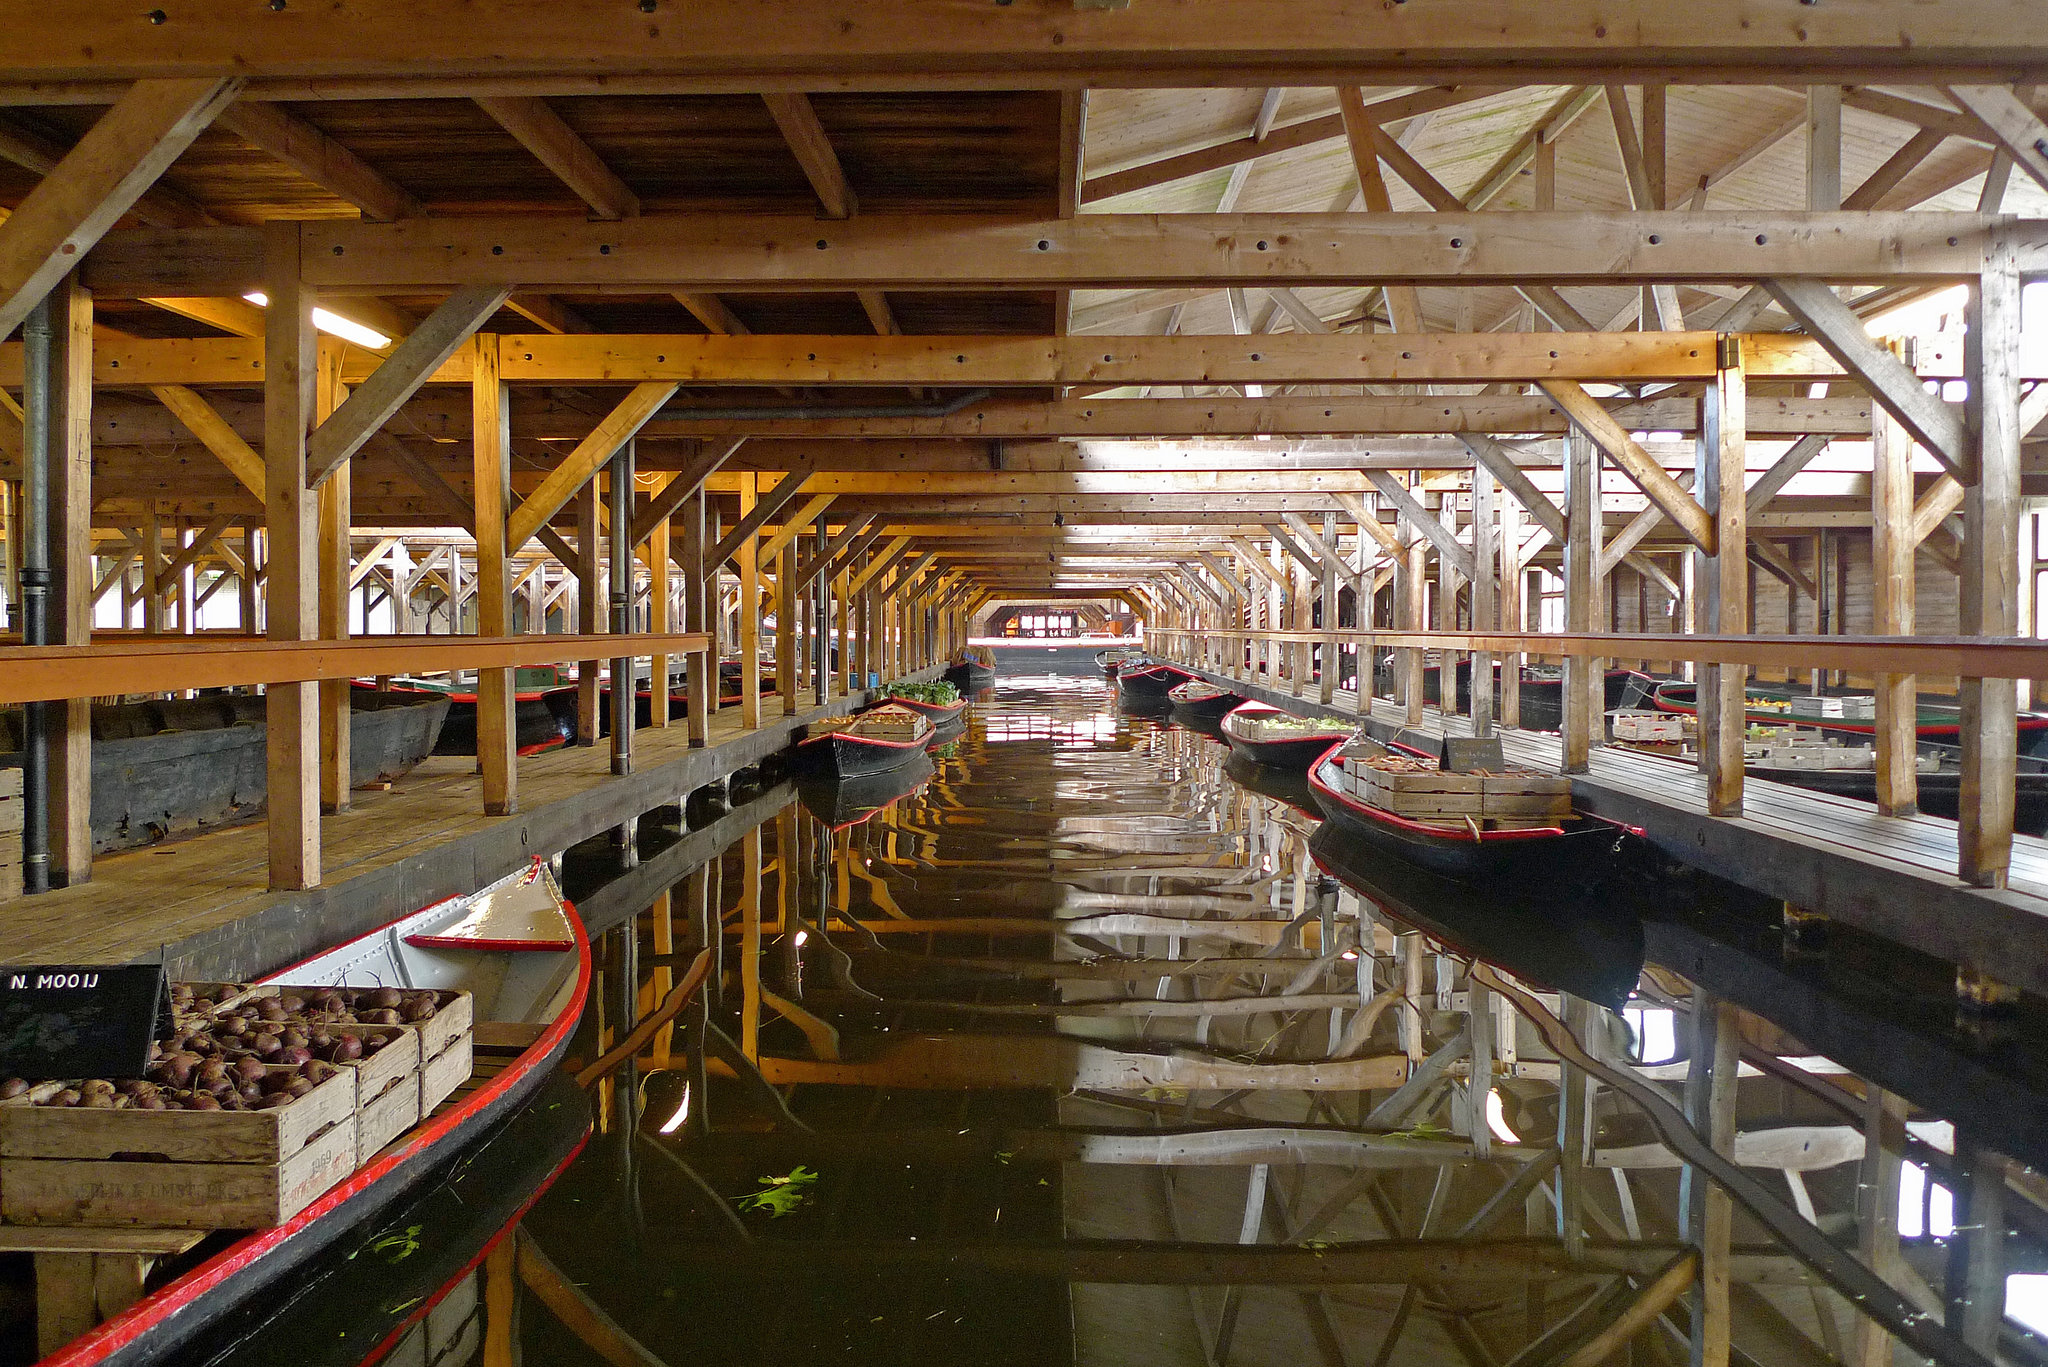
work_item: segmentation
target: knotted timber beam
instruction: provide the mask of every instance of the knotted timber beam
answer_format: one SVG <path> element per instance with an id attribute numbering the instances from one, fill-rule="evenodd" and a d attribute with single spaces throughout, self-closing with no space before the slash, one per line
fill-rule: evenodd
<path id="1" fill-rule="evenodd" d="M 676 382 L 642 382 L 572 451 L 512 513 L 507 523 L 506 554 L 513 554 L 560 510 L 679 388 Z"/>

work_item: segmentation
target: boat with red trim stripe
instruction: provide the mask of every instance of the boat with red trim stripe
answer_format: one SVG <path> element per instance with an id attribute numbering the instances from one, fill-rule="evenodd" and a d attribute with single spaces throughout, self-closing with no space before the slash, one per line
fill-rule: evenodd
<path id="1" fill-rule="evenodd" d="M 545 865 L 537 861 L 475 893 L 443 900 L 262 981 L 299 986 L 396 986 L 467 991 L 473 996 L 475 1061 L 471 1078 L 418 1125 L 397 1137 L 349 1176 L 281 1225 L 200 1244 L 201 1260 L 123 1311 L 44 1359 L 45 1367 L 138 1367 L 170 1361 L 222 1317 L 239 1311 L 268 1289 L 290 1281 L 339 1242 L 373 1225 L 408 1194 L 523 1106 L 553 1071 L 568 1047 L 591 983 L 591 954 L 582 924 Z"/>
<path id="2" fill-rule="evenodd" d="M 1185 725 L 1213 729 L 1226 714 L 1246 701 L 1242 696 L 1201 679 L 1192 679 L 1170 689 L 1167 696 L 1172 708 L 1174 719 Z"/>
<path id="3" fill-rule="evenodd" d="M 1573 861 L 1599 861 L 1614 851 L 1621 828 L 1573 814 L 1554 823 L 1496 824 L 1479 817 L 1427 820 L 1401 815 L 1352 792 L 1338 761 L 1349 754 L 1403 754 L 1420 757 L 1419 752 L 1358 736 L 1332 745 L 1309 769 L 1309 788 L 1328 822 L 1346 836 L 1363 840 L 1435 872 L 1462 879 L 1547 875 L 1562 870 Z"/>
<path id="4" fill-rule="evenodd" d="M 930 719 L 914 709 L 890 702 L 860 713 L 813 725 L 794 748 L 794 765 L 799 771 L 848 779 L 884 772 L 909 763 L 924 753 L 935 729 Z"/>
<path id="5" fill-rule="evenodd" d="M 1194 680 L 1197 676 L 1174 665 L 1155 662 L 1134 668 L 1119 668 L 1117 679 L 1120 698 L 1125 701 L 1153 705 L 1167 704 L 1169 691 L 1180 684 Z"/>
<path id="6" fill-rule="evenodd" d="M 1233 709 L 1222 718 L 1219 729 L 1234 753 L 1256 764 L 1302 772 L 1334 745 L 1342 742 L 1352 735 L 1351 727 L 1331 719 L 1299 716 L 1262 702 L 1250 701 Z"/>

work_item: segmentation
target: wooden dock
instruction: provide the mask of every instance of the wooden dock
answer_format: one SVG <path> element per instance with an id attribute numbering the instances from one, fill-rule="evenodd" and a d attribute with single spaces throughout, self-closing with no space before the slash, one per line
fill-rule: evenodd
<path id="1" fill-rule="evenodd" d="M 238 980 L 267 972 L 447 896 L 476 889 L 538 857 L 546 857 L 780 751 L 798 728 L 865 703 L 859 691 L 786 717 L 769 713 L 780 701 L 765 698 L 763 727 L 743 729 L 737 707 L 712 716 L 708 745 L 692 749 L 682 722 L 634 732 L 634 774 L 611 776 L 609 743 L 566 747 L 519 760 L 520 813 L 500 818 L 482 814 L 481 780 L 473 757 L 431 757 L 387 791 L 358 791 L 348 812 L 325 817 L 326 865 L 323 886 L 297 893 L 267 890 L 267 830 L 259 821 L 95 860 L 91 882 L 34 897 L 0 900 L 0 963 L 120 963 L 163 955 L 176 976 Z"/>
<path id="2" fill-rule="evenodd" d="M 1574 801 L 1581 809 L 1643 829 L 1652 843 L 1668 854 L 1746 887 L 2035 992 L 2048 991 L 2048 840 L 2015 835 L 2009 886 L 2003 890 L 1972 887 L 1958 880 L 1956 823 L 1943 817 L 1883 817 L 1872 804 L 1751 778 L 1744 783 L 1744 815 L 1735 819 L 1708 816 L 1704 779 L 1691 764 L 1647 753 L 1605 746 L 1593 749 L 1587 774 L 1573 776 Z M 1265 684 L 1181 665 L 1241 695 L 1300 713 L 1335 713 L 1360 722 L 1383 739 L 1407 727 L 1404 708 L 1380 698 L 1362 716 L 1355 692 L 1339 690 L 1330 706 Z M 1563 744 L 1557 734 L 1500 728 L 1504 754 L 1516 764 L 1555 771 Z M 1416 729 L 1431 734 L 1469 734 L 1468 720 L 1429 706 Z"/>

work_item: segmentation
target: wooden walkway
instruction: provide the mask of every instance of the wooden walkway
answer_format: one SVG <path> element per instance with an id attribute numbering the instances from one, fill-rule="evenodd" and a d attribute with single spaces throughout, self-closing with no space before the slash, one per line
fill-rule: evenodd
<path id="1" fill-rule="evenodd" d="M 165 954 L 177 977 L 243 979 L 289 963 L 449 895 L 467 891 L 621 823 L 785 747 L 795 728 L 865 701 L 858 693 L 784 717 L 775 698 L 764 698 L 762 729 L 745 731 L 736 707 L 714 714 L 706 747 L 690 749 L 685 725 L 636 731 L 633 775 L 611 776 L 609 743 L 550 751 L 518 761 L 520 813 L 504 817 L 483 816 L 480 780 L 472 757 L 431 757 L 387 791 L 356 792 L 349 812 L 323 817 L 323 887 L 279 894 L 267 890 L 267 831 L 259 821 L 95 860 L 91 882 L 41 895 L 0 900 L 0 963 L 121 963 Z"/>
<path id="2" fill-rule="evenodd" d="M 1745 886 L 2037 992 L 2048 991 L 2048 840 L 2016 836 L 2009 887 L 2003 891 L 1970 887 L 1957 880 L 1957 824 L 1934 816 L 1886 817 L 1868 803 L 1760 780 L 1745 781 L 1744 816 L 1730 819 L 1708 816 L 1703 779 L 1689 763 L 1632 750 L 1596 746 L 1586 774 L 1574 776 L 1574 798 L 1582 809 L 1644 829 L 1653 843 L 1671 855 Z M 1355 692 L 1339 691 L 1330 707 L 1259 683 L 1197 669 L 1202 676 L 1244 695 L 1300 713 L 1334 713 L 1362 722 L 1383 739 L 1406 726 L 1404 709 L 1378 698 L 1362 717 Z M 1552 733 L 1502 729 L 1503 751 L 1512 762 L 1554 771 L 1560 763 L 1562 738 Z M 1432 734 L 1469 734 L 1469 722 L 1430 707 L 1417 729 Z"/>

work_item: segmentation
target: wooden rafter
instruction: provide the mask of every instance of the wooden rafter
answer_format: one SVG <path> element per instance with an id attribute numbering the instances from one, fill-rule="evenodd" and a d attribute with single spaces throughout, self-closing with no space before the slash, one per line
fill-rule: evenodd
<path id="1" fill-rule="evenodd" d="M 203 397 L 187 387 L 175 385 L 151 386 L 151 393 L 226 466 L 239 482 L 261 502 L 265 496 L 263 458 L 219 414 Z"/>
<path id="2" fill-rule="evenodd" d="M 40 176 L 53 174 L 68 150 L 63 146 L 40 133 L 25 127 L 12 115 L 0 115 L 0 157 Z M 206 208 L 169 185 L 159 182 L 138 196 L 130 210 L 137 220 L 154 227 L 194 227 L 212 224 L 218 221 Z"/>
<path id="3" fill-rule="evenodd" d="M 83 257 L 234 98 L 242 82 L 231 77 L 136 81 L 0 224 L 0 337 L 12 332 L 36 305 Z"/>
<path id="4" fill-rule="evenodd" d="M 761 493 L 752 509 L 717 544 L 707 556 L 706 563 L 711 566 L 722 566 L 735 555 L 747 539 L 755 535 L 799 494 L 813 474 L 816 464 L 814 459 L 801 457 L 771 490 Z"/>
<path id="5" fill-rule="evenodd" d="M 647 541 L 658 525 L 698 491 L 744 445 L 746 437 L 709 442 L 684 469 L 677 472 L 635 517 L 631 528 L 632 544 L 636 547 Z"/>
<path id="6" fill-rule="evenodd" d="M 1639 489 L 1700 549 L 1710 555 L 1716 553 L 1713 520 L 1697 501 L 1647 452 L 1575 381 L 1544 381 L 1543 389 Z"/>
<path id="7" fill-rule="evenodd" d="M 1459 542 L 1449 528 L 1422 506 L 1413 493 L 1388 471 L 1368 471 L 1368 478 L 1382 498 L 1390 502 L 1411 527 L 1434 545 L 1443 559 L 1467 580 L 1476 577 L 1470 548 Z"/>
<path id="8" fill-rule="evenodd" d="M 244 99 L 223 113 L 218 120 L 221 126 L 300 173 L 316 185 L 355 205 L 369 218 L 388 222 L 420 216 L 423 208 L 411 194 L 376 170 L 351 150 L 277 104 Z"/>
<path id="9" fill-rule="evenodd" d="M 855 216 L 859 204 L 808 96 L 798 92 L 770 92 L 761 96 L 818 198 L 826 219 L 846 219 Z"/>
<path id="10" fill-rule="evenodd" d="M 638 384 L 511 514 L 507 527 L 506 554 L 515 554 L 619 449 L 675 392 L 679 385 L 672 382 L 651 382 Z"/>
<path id="11" fill-rule="evenodd" d="M 612 220 L 636 217 L 640 212 L 640 199 L 546 101 L 537 97 L 509 96 L 478 96 L 476 103 L 583 200 L 598 218 Z"/>

